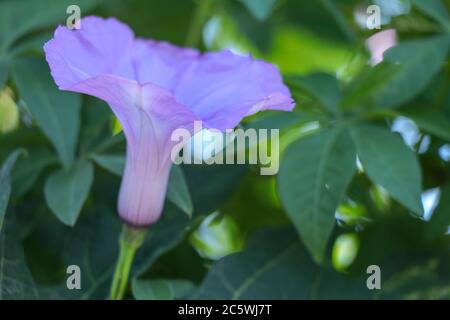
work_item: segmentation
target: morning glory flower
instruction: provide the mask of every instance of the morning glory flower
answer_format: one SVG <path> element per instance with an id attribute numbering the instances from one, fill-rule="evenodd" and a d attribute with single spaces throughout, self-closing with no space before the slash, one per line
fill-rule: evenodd
<path id="1" fill-rule="evenodd" d="M 171 133 L 178 128 L 192 129 L 195 121 L 202 121 L 204 127 L 222 130 L 233 128 L 245 117 L 266 109 L 291 111 L 294 106 L 289 90 L 284 84 L 277 68 L 266 62 L 233 54 L 229 51 L 201 53 L 194 49 L 180 48 L 166 42 L 137 38 L 129 27 L 113 18 L 86 17 L 82 20 L 81 29 L 70 30 L 62 26 L 57 28 L 52 39 L 44 45 L 44 49 L 53 78 L 60 89 L 91 95 L 107 102 L 122 125 L 127 142 L 127 158 L 118 201 L 118 211 L 123 220 L 133 226 L 144 227 L 156 222 L 162 212 L 170 169 L 172 164 L 170 156 L 174 143 L 170 139 Z"/>

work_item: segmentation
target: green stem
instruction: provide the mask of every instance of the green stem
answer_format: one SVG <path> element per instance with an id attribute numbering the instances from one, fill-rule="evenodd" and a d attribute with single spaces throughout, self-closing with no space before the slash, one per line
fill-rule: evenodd
<path id="1" fill-rule="evenodd" d="M 141 246 L 146 234 L 147 230 L 137 228 L 124 224 L 122 230 L 119 241 L 119 251 L 120 249 L 119 257 L 117 262 L 110 293 L 110 300 L 119 300 L 123 299 L 125 292 L 132 263 L 137 249 Z"/>
<path id="2" fill-rule="evenodd" d="M 191 21 L 186 39 L 186 46 L 191 47 L 196 47 L 199 45 L 201 38 L 203 27 L 209 17 L 213 2 L 212 0 L 199 0 L 193 16 Z"/>

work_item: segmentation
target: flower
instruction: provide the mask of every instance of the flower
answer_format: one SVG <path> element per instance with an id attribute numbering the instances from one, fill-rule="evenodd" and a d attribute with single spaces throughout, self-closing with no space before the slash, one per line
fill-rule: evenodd
<path id="1" fill-rule="evenodd" d="M 44 49 L 53 78 L 60 89 L 87 94 L 106 101 L 122 125 L 127 142 L 127 159 L 119 196 L 118 211 L 124 221 L 134 226 L 147 226 L 157 221 L 162 211 L 171 164 L 170 155 L 174 143 L 170 141 L 171 132 L 179 127 L 192 130 L 194 121 L 201 120 L 204 126 L 221 130 L 235 127 L 244 117 L 265 109 L 292 110 L 294 105 L 289 93 L 276 67 L 268 63 L 248 57 L 238 56 L 228 51 L 201 53 L 194 49 L 180 48 L 165 42 L 136 38 L 129 27 L 113 18 L 86 17 L 82 20 L 81 29 L 70 30 L 61 26 L 57 28 L 52 39 L 45 44 Z"/>
<path id="2" fill-rule="evenodd" d="M 366 41 L 366 45 L 369 50 L 371 54 L 371 58 L 370 63 L 373 66 L 383 61 L 383 56 L 386 51 L 397 44 L 397 35 L 395 29 L 386 29 L 388 30 L 381 31 L 377 33 L 372 36 Z"/>

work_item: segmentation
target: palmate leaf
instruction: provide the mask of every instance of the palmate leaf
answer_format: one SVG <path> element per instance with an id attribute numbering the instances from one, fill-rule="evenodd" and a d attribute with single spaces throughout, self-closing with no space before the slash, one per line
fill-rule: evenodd
<path id="1" fill-rule="evenodd" d="M 278 187 L 281 200 L 295 226 L 312 255 L 317 262 L 322 262 L 328 240 L 334 225 L 336 209 L 342 197 L 356 170 L 356 155 L 354 145 L 346 132 L 337 128 L 324 130 L 314 135 L 308 136 L 289 145 L 283 155 L 278 180 Z"/>
<path id="2" fill-rule="evenodd" d="M 379 184 L 391 194 L 398 201 L 420 217 L 423 213 L 423 208 L 420 200 L 422 177 L 420 167 L 416 155 L 405 145 L 400 136 L 391 132 L 387 129 L 368 125 L 354 127 L 351 132 L 357 148 L 357 152 L 365 171 L 374 183 Z"/>
<path id="3" fill-rule="evenodd" d="M 50 76 L 49 70 L 44 61 L 35 58 L 24 59 L 16 60 L 13 65 L 13 77 L 21 95 L 37 124 L 52 143 L 56 150 L 63 165 L 67 168 L 72 164 L 78 139 L 80 120 L 81 97 L 75 94 L 59 91 Z"/>

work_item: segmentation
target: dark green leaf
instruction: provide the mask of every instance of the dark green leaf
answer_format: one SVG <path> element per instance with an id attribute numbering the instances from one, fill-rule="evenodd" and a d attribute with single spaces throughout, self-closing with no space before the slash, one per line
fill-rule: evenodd
<path id="1" fill-rule="evenodd" d="M 423 208 L 420 200 L 422 177 L 420 167 L 416 155 L 405 144 L 399 135 L 393 133 L 386 129 L 367 125 L 356 127 L 352 130 L 352 135 L 357 147 L 357 152 L 365 171 L 373 182 L 380 185 L 389 192 L 392 196 L 406 207 L 418 215 L 423 215 Z"/>
<path id="2" fill-rule="evenodd" d="M 450 35 L 441 35 L 435 37 L 418 40 L 414 40 L 402 43 L 387 51 L 384 56 L 384 63 L 388 63 L 398 65 L 398 72 L 386 84 L 378 99 L 378 106 L 385 107 L 395 107 L 407 102 L 423 91 L 427 85 L 438 72 L 445 62 L 447 56 L 450 43 Z"/>
<path id="3" fill-rule="evenodd" d="M 161 279 L 154 279 L 148 280 L 134 279 L 132 286 L 133 293 L 134 297 L 138 300 L 170 300 L 179 299 L 185 297 L 189 292 L 193 290 L 194 285 L 191 281 L 174 279 L 169 280 Z"/>
<path id="4" fill-rule="evenodd" d="M 3 164 L 0 170 L 0 231 L 1 233 L 4 218 L 9 200 L 10 195 L 11 191 L 11 173 L 14 166 L 16 162 L 22 151 L 18 150 L 10 155 Z"/>
<path id="5" fill-rule="evenodd" d="M 59 91 L 50 76 L 50 71 L 46 65 L 42 60 L 29 58 L 15 61 L 13 68 L 13 74 L 15 82 L 18 87 L 22 98 L 39 126 L 53 144 L 64 166 L 68 167 L 73 161 L 78 138 L 80 118 L 80 112 L 81 100 L 79 95 Z"/>
<path id="6" fill-rule="evenodd" d="M 75 224 L 90 190 L 94 176 L 94 170 L 91 162 L 79 161 L 72 167 L 68 169 L 61 169 L 50 175 L 46 182 L 44 191 L 46 200 L 48 205 L 52 210 L 61 222 L 72 227 Z"/>
<path id="7" fill-rule="evenodd" d="M 39 293 L 35 285 L 31 275 L 27 267 L 20 241 L 14 237 L 4 233 L 0 235 L 0 300 L 24 300 L 39 299 Z"/>
<path id="8" fill-rule="evenodd" d="M 293 87 L 300 90 L 312 98 L 317 100 L 329 113 L 337 113 L 342 96 L 341 86 L 338 80 L 334 76 L 323 73 L 316 73 L 307 76 L 290 78 L 290 82 Z"/>
<path id="9" fill-rule="evenodd" d="M 433 239 L 438 237 L 446 233 L 450 225 L 450 185 L 446 185 L 441 191 L 440 201 L 439 204 L 433 213 L 431 219 L 427 225 L 426 235 L 428 239 Z"/>
<path id="10" fill-rule="evenodd" d="M 402 112 L 403 115 L 413 120 L 417 125 L 419 127 L 425 131 L 447 141 L 450 141 L 450 120 L 444 115 L 436 111 L 425 107 L 421 107 L 423 108 L 408 109 Z"/>
<path id="11" fill-rule="evenodd" d="M 119 176 L 122 176 L 125 165 L 125 156 L 123 155 L 109 155 L 99 154 L 95 154 L 90 157 L 98 164 L 98 165 L 112 173 Z"/>
<path id="12" fill-rule="evenodd" d="M 448 30 L 450 31 L 450 17 L 447 8 L 441 0 L 425 0 L 427 1 L 419 0 L 411 0 L 412 4 L 415 6 L 425 14 L 429 16 L 437 21 Z"/>
<path id="13" fill-rule="evenodd" d="M 47 167 L 58 162 L 55 155 L 46 148 L 43 147 L 27 148 L 27 155 L 18 161 L 12 176 L 12 181 L 13 189 L 12 191 L 13 197 L 19 197 L 26 193 L 31 188 L 38 178 L 41 172 Z"/>
<path id="14" fill-rule="evenodd" d="M 260 0 L 256 1 L 252 0 L 238 0 L 241 2 L 245 5 L 251 14 L 257 19 L 261 21 L 263 21 L 267 19 L 270 15 L 277 0 Z"/>
<path id="15" fill-rule="evenodd" d="M 70 0 L 9 0 L 0 2 L 0 51 L 8 49 L 15 40 L 28 33 L 35 30 L 58 23 L 64 23 L 69 16 L 66 12 L 67 7 L 75 3 Z M 77 0 L 75 4 L 79 6 L 84 14 L 99 2 L 95 0 Z"/>
<path id="16" fill-rule="evenodd" d="M 343 277 L 330 270 L 322 270 L 314 264 L 292 229 L 284 228 L 259 232 L 252 237 L 245 251 L 224 258 L 213 265 L 194 297 L 196 299 L 222 299 L 226 300 L 249 299 L 318 299 L 368 299 L 373 294 L 367 289 L 365 279 L 359 278 Z"/>
<path id="17" fill-rule="evenodd" d="M 193 211 L 193 206 L 188 187 L 184 175 L 183 171 L 180 166 L 173 165 L 170 173 L 167 191 L 167 198 L 191 218 Z"/>
<path id="18" fill-rule="evenodd" d="M 336 209 L 350 182 L 356 170 L 356 155 L 353 143 L 346 133 L 338 129 L 329 129 L 301 139 L 288 146 L 282 158 L 278 182 L 278 187 L 281 200 L 290 218 L 293 222 L 306 245 L 316 261 L 323 262 L 326 246 L 334 225 Z"/>

